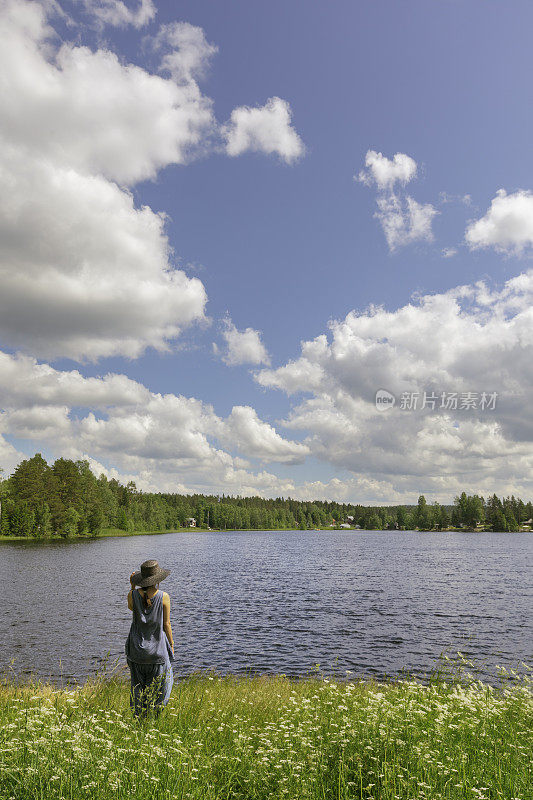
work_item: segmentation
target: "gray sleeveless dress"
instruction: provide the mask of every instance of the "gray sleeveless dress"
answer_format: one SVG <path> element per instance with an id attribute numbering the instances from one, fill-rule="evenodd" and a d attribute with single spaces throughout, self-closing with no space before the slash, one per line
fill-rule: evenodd
<path id="1" fill-rule="evenodd" d="M 130 704 L 136 716 L 144 714 L 149 706 L 158 709 L 167 704 L 173 685 L 173 673 L 171 663 L 173 656 L 169 641 L 163 629 L 163 594 L 160 589 L 151 600 L 151 606 L 145 606 L 142 596 L 138 590 L 132 590 L 133 617 L 125 648 L 127 660 L 131 675 L 131 683 Z M 148 688 L 153 684 L 152 689 Z"/>

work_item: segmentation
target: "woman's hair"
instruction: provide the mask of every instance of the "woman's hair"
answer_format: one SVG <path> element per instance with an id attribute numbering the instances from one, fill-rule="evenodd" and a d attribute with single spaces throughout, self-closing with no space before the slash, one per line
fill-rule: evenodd
<path id="1" fill-rule="evenodd" d="M 142 596 L 145 607 L 150 607 L 152 602 L 151 598 L 147 595 L 147 590 L 151 588 L 158 588 L 159 584 L 154 584 L 156 585 L 145 587 L 146 588 L 138 587 L 142 589 L 141 597 Z"/>

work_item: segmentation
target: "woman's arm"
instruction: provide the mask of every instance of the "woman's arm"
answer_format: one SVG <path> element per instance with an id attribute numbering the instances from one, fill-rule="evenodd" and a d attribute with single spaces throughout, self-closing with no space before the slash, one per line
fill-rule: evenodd
<path id="1" fill-rule="evenodd" d="M 170 621 L 170 599 L 168 594 L 164 591 L 162 600 L 163 606 L 163 629 L 168 639 L 172 649 L 172 653 L 174 654 L 174 644 L 171 626 Z"/>
<path id="2" fill-rule="evenodd" d="M 133 611 L 133 604 L 132 593 L 134 588 L 133 577 L 135 573 L 131 573 L 130 578 L 130 584 L 131 588 L 128 594 L 127 600 L 128 604 L 128 608 Z"/>

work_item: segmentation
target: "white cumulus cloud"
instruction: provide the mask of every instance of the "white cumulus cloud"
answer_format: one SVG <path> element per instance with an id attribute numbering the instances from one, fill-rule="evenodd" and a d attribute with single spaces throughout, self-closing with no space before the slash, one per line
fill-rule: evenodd
<path id="1" fill-rule="evenodd" d="M 509 280 L 501 290 L 492 290 L 483 283 L 459 287 L 442 294 L 424 296 L 392 312 L 376 306 L 364 312 L 350 312 L 344 320 L 331 323 L 329 338 L 326 333 L 303 345 L 300 357 L 277 369 L 262 369 L 255 378 L 262 386 L 280 389 L 297 398 L 284 424 L 303 433 L 312 455 L 335 468 L 348 470 L 357 478 L 366 477 L 391 486 L 404 498 L 426 486 L 438 499 L 448 500 L 462 487 L 469 486 L 474 491 L 530 495 L 533 484 L 533 422 L 528 398 L 533 380 L 533 271 Z M 377 389 L 386 389 L 397 396 L 396 406 L 386 412 L 377 412 L 374 400 Z M 400 408 L 402 393 L 417 395 L 418 410 L 410 411 Z M 482 393 L 496 393 L 496 407 L 491 411 L 480 409 Z M 461 410 L 461 397 L 471 391 L 476 397 L 477 409 Z M 443 407 L 443 392 L 446 397 L 456 392 L 458 409 Z M 437 398 L 423 409 L 424 395 Z"/>
<path id="2" fill-rule="evenodd" d="M 500 252 L 520 254 L 533 245 L 533 192 L 521 190 L 508 195 L 505 190 L 501 189 L 492 200 L 490 208 L 483 217 L 471 223 L 466 229 L 465 238 L 471 249 L 486 248 L 491 247 Z"/>
<path id="3" fill-rule="evenodd" d="M 248 459 L 268 463 L 301 464 L 309 453 L 307 446 L 283 437 L 250 406 L 235 406 L 227 417 L 218 416 L 212 406 L 192 397 L 151 392 L 140 383 L 118 374 L 87 378 L 77 370 L 59 370 L 28 356 L 8 354 L 0 351 L 0 466 L 9 472 L 23 456 L 4 437 L 8 436 L 38 444 L 58 456 L 89 459 L 94 465 L 109 465 L 106 469 L 138 481 L 140 487 L 161 490 L 257 492 L 267 485 L 285 491 L 288 485 L 265 471 L 255 472 Z"/>
<path id="4" fill-rule="evenodd" d="M 3 141 L 15 147 L 28 158 L 42 158 L 54 165 L 76 170 L 85 174 L 100 174 L 122 185 L 130 185 L 155 176 L 159 169 L 170 164 L 184 164 L 192 157 L 194 150 L 215 125 L 211 100 L 203 95 L 193 77 L 179 84 L 131 64 L 125 64 L 110 50 L 100 49 L 93 51 L 86 47 L 65 42 L 56 50 L 52 45 L 55 39 L 42 6 L 35 2 L 7 0 L 1 8 L 0 65 L 2 71 L 0 133 Z"/>
<path id="5" fill-rule="evenodd" d="M 172 254 L 164 229 L 165 217 L 146 207 L 137 207 L 127 186 L 155 175 L 160 168 L 171 163 L 183 163 L 213 124 L 210 99 L 204 98 L 193 78 L 177 83 L 121 62 L 113 52 L 64 43 L 57 48 L 44 5 L 34 2 L 6 0 L 0 8 L 0 66 L 2 70 L 0 132 L 0 337 L 5 343 L 48 359 L 64 356 L 79 360 L 114 355 L 139 356 L 147 346 L 165 350 L 184 327 L 204 318 L 206 295 L 202 282 L 173 267 Z"/>
<path id="6" fill-rule="evenodd" d="M 229 318 L 224 318 L 221 335 L 225 343 L 225 347 L 221 355 L 223 361 L 229 366 L 233 366 L 245 364 L 257 365 L 270 363 L 270 358 L 265 346 L 262 341 L 260 332 L 250 327 L 240 332 Z M 217 347 L 214 351 L 218 351 Z"/>
<path id="7" fill-rule="evenodd" d="M 270 97 L 264 106 L 258 107 L 241 106 L 233 110 L 229 121 L 223 131 L 226 141 L 226 152 L 231 156 L 237 156 L 247 151 L 260 152 L 267 154 L 276 154 L 287 163 L 293 163 L 305 153 L 305 147 L 299 135 L 291 124 L 291 110 L 288 102 L 278 97 Z"/>
<path id="8" fill-rule="evenodd" d="M 284 439 L 271 425 L 259 419 L 255 410 L 249 406 L 235 406 L 228 418 L 224 421 L 222 429 L 219 433 L 219 439 L 229 446 L 237 447 L 240 451 L 248 457 L 253 457 L 261 460 L 292 464 L 302 463 L 309 452 L 309 448 L 305 445 Z"/>
<path id="9" fill-rule="evenodd" d="M 185 327 L 205 319 L 206 292 L 201 281 L 176 268 L 166 233 L 164 214 L 136 204 L 130 189 L 140 181 L 155 178 L 160 170 L 171 164 L 184 164 L 212 149 L 220 130 L 212 111 L 212 102 L 197 85 L 217 47 L 207 42 L 202 28 L 182 22 L 164 25 L 151 41 L 161 55 L 161 76 L 125 62 L 105 46 L 94 50 L 75 42 L 62 42 L 51 26 L 55 3 L 3 0 L 0 6 L 0 254 L 0 338 L 3 343 L 48 359 L 63 357 L 81 360 L 117 355 L 137 357 L 148 347 L 166 350 Z M 275 97 L 258 128 L 249 125 L 250 142 L 270 143 L 287 161 L 293 158 L 298 137 L 290 126 L 289 105 Z M 105 22 L 140 26 L 152 16 L 153 6 L 144 0 L 135 6 L 106 0 L 89 4 Z M 267 363 L 262 355 L 250 363 Z"/>
<path id="10" fill-rule="evenodd" d="M 370 150 L 366 152 L 365 161 L 365 170 L 360 171 L 358 179 L 366 185 L 370 185 L 375 184 L 379 190 L 392 190 L 397 182 L 403 185 L 409 182 L 416 176 L 417 170 L 417 164 L 411 157 L 403 153 L 396 153 L 390 160 L 380 152 Z"/>
<path id="11" fill-rule="evenodd" d="M 170 266 L 170 249 L 164 230 L 164 218 L 147 208 L 135 208 L 132 196 L 101 176 L 89 176 L 39 160 L 28 161 L 16 151 L 6 148 L 0 157 L 0 337 L 13 346 L 27 349 L 41 357 L 67 356 L 76 360 L 114 355 L 138 356 L 148 345 L 161 350 L 187 325 L 203 317 L 206 294 L 203 283 Z"/>

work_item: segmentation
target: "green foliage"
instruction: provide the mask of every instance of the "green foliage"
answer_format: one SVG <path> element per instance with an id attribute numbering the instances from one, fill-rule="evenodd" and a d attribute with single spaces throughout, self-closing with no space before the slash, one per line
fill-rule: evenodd
<path id="1" fill-rule="evenodd" d="M 21 500 L 17 499 L 13 505 L 10 513 L 9 526 L 11 535 L 21 537 L 29 537 L 33 534 L 35 518 L 34 513 L 27 500 Z"/>
<path id="2" fill-rule="evenodd" d="M 397 509 L 397 524 L 400 529 L 408 529 L 410 520 L 410 515 L 405 507 L 402 506 Z"/>
<path id="3" fill-rule="evenodd" d="M 10 535 L 10 516 L 8 512 L 6 506 L 5 500 L 2 504 L 2 513 L 0 519 L 0 536 L 4 537 Z"/>
<path id="4" fill-rule="evenodd" d="M 48 505 L 45 501 L 36 505 L 35 512 L 35 536 L 46 538 L 52 534 L 52 516 Z"/>
<path id="5" fill-rule="evenodd" d="M 477 495 L 469 496 L 464 492 L 460 496 L 455 498 L 455 504 L 458 510 L 458 522 L 474 529 L 479 524 L 483 524 L 485 520 L 485 506 L 483 498 Z"/>
<path id="6" fill-rule="evenodd" d="M 126 508 L 122 507 L 118 509 L 116 524 L 118 529 L 124 530 L 128 530 L 128 517 L 125 509 Z"/>
<path id="7" fill-rule="evenodd" d="M 500 532 L 508 532 L 508 524 L 505 516 L 502 510 L 499 509 L 494 512 L 492 519 L 492 530 Z"/>
<path id="8" fill-rule="evenodd" d="M 438 527 L 442 530 L 447 528 L 450 524 L 450 517 L 445 507 L 440 505 L 438 515 Z"/>
<path id="9" fill-rule="evenodd" d="M 4 482 L 0 484 L 1 493 L 0 491 L 0 536 L 7 536 L 12 535 L 10 529 L 10 521 L 14 503 L 5 493 L 4 488 L 7 484 Z"/>
<path id="10" fill-rule="evenodd" d="M 63 517 L 61 528 L 59 530 L 60 536 L 67 537 L 75 536 L 79 531 L 79 526 L 80 516 L 75 507 L 71 506 L 67 508 Z"/>
<path id="11" fill-rule="evenodd" d="M 44 503 L 50 495 L 56 493 L 58 488 L 55 482 L 55 475 L 41 454 L 37 454 L 32 458 L 21 462 L 17 467 L 9 480 L 9 486 L 17 500 L 33 503 Z"/>
<path id="12" fill-rule="evenodd" d="M 509 532 L 517 532 L 519 529 L 519 527 L 515 517 L 512 511 L 507 511 L 505 515 L 507 526 Z"/>

